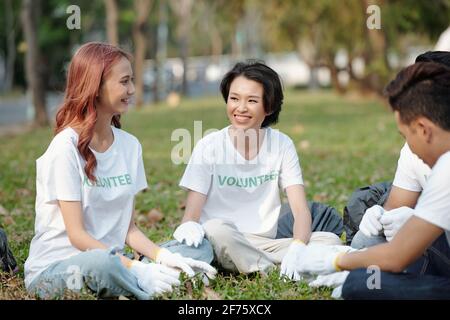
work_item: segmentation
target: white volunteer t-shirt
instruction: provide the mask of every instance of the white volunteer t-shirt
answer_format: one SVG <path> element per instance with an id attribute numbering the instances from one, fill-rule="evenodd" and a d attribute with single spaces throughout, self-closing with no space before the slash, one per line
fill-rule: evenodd
<path id="1" fill-rule="evenodd" d="M 296 184 L 303 184 L 301 169 L 295 147 L 291 139 L 277 130 L 267 128 L 259 153 L 254 159 L 247 160 L 236 150 L 229 134 L 229 126 L 219 131 L 209 134 L 197 143 L 180 183 L 181 188 L 192 190 L 207 195 L 207 199 L 201 214 L 200 223 L 216 218 L 233 222 L 241 232 L 254 234 L 271 238 L 275 238 L 277 230 L 277 223 L 281 207 L 280 190 Z"/>
<path id="2" fill-rule="evenodd" d="M 68 237 L 62 215 L 56 200 L 69 201 L 81 201 L 83 212 L 84 225 L 88 233 L 94 238 L 109 247 L 116 246 L 123 248 L 132 215 L 134 195 L 147 187 L 147 183 L 143 163 L 141 145 L 135 137 L 122 130 L 113 127 L 114 141 L 108 150 L 102 153 L 93 151 L 97 161 L 97 166 L 94 172 L 97 182 L 93 183 L 87 179 L 84 171 L 85 161 L 77 150 L 78 135 L 73 129 L 67 128 L 55 136 L 45 153 L 37 161 L 35 237 L 31 241 L 29 256 L 25 264 L 25 283 L 27 288 L 36 276 L 47 268 L 52 263 L 69 258 L 81 252 L 72 245 Z"/>
<path id="3" fill-rule="evenodd" d="M 450 152 L 446 152 L 437 161 L 433 168 L 427 184 L 418 200 L 415 210 L 414 215 L 439 227 L 445 230 L 448 242 L 450 246 Z"/>
<path id="4" fill-rule="evenodd" d="M 417 155 L 412 152 L 407 143 L 406 142 L 401 150 L 397 168 L 395 176 L 393 183 L 394 186 L 407 190 L 415 192 L 421 192 L 424 188 L 427 182 L 427 180 L 431 172 L 431 168 L 420 159 Z"/>

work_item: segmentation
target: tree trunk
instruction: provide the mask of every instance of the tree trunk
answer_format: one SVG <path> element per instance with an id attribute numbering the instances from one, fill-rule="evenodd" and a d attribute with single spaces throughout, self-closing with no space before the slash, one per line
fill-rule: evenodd
<path id="1" fill-rule="evenodd" d="M 13 86 L 14 80 L 14 68 L 16 56 L 15 34 L 14 21 L 14 13 L 12 5 L 11 0 L 5 0 L 5 7 L 6 29 L 8 33 L 7 36 L 7 44 L 6 67 L 6 74 L 4 90 L 7 91 L 11 91 Z"/>
<path id="2" fill-rule="evenodd" d="M 177 31 L 180 49 L 180 55 L 182 62 L 183 67 L 182 86 L 182 94 L 187 96 L 188 92 L 187 72 L 188 70 L 188 61 L 190 42 L 190 35 L 191 13 L 193 4 L 193 0 L 183 0 L 177 1 L 175 0 L 171 0 L 170 3 L 172 9 L 178 17 L 179 21 Z"/>
<path id="3" fill-rule="evenodd" d="M 118 9 L 116 0 L 104 0 L 105 7 L 106 11 L 106 24 L 107 38 L 109 43 L 115 46 L 119 45 L 118 26 Z"/>
<path id="4" fill-rule="evenodd" d="M 134 0 L 134 6 L 137 17 L 134 24 L 133 29 L 133 36 L 135 49 L 134 56 L 134 64 L 135 68 L 134 72 L 135 80 L 135 91 L 136 107 L 141 108 L 144 102 L 143 96 L 144 94 L 144 84 L 143 82 L 144 66 L 147 45 L 146 32 L 146 28 L 152 2 L 151 0 Z"/>
<path id="5" fill-rule="evenodd" d="M 389 74 L 389 70 L 387 58 L 387 43 L 385 34 L 383 29 L 369 29 L 364 25 L 365 30 L 368 42 L 368 46 L 366 49 L 366 68 L 369 69 L 369 73 L 363 79 L 364 90 L 373 91 L 380 95 L 382 94 L 383 87 L 388 79 Z M 383 2 L 382 0 L 373 1 L 363 0 L 363 6 L 364 14 L 366 14 L 366 9 L 369 5 L 374 4 L 381 6 Z"/>
<path id="6" fill-rule="evenodd" d="M 182 89 L 182 94 L 186 96 L 188 93 L 188 84 L 187 80 L 188 64 L 189 51 L 190 39 L 190 25 L 191 13 L 190 6 L 186 8 L 187 10 L 181 12 L 180 19 L 181 19 L 180 26 L 180 34 L 179 38 L 180 46 L 180 53 L 182 61 L 183 66 Z M 186 1 L 190 2 L 189 0 Z"/>
<path id="7" fill-rule="evenodd" d="M 23 0 L 22 5 L 21 19 L 23 28 L 23 31 L 27 47 L 25 58 L 25 67 L 27 83 L 28 87 L 31 91 L 33 104 L 35 108 L 35 117 L 34 121 L 36 126 L 43 126 L 48 125 L 48 119 L 46 110 L 45 93 L 45 88 L 43 78 L 39 69 L 41 63 L 40 56 L 40 52 L 37 40 L 37 16 L 39 2 L 31 0 Z"/>
<path id="8" fill-rule="evenodd" d="M 330 75 L 332 87 L 339 93 L 337 94 L 343 94 L 346 92 L 346 88 L 340 84 L 339 77 L 338 78 L 339 71 L 337 67 L 335 65 L 333 59 L 327 59 L 327 66 L 330 71 Z"/>
<path id="9" fill-rule="evenodd" d="M 297 54 L 301 60 L 303 60 L 308 66 L 310 70 L 310 77 L 308 85 L 309 90 L 316 90 L 319 88 L 318 71 L 317 47 L 313 43 L 303 39 L 301 40 L 295 40 L 297 47 Z"/>
<path id="10" fill-rule="evenodd" d="M 220 57 L 219 57 L 223 52 L 223 42 L 220 33 L 215 25 L 211 25 L 210 27 L 210 31 L 211 51 L 213 58 L 213 62 L 218 63 L 220 62 Z"/>
<path id="11" fill-rule="evenodd" d="M 159 1 L 158 15 L 159 19 L 158 23 L 157 34 L 156 48 L 155 67 L 155 74 L 156 76 L 153 89 L 153 100 L 155 103 L 159 102 L 162 97 L 165 93 L 166 87 L 164 72 L 165 72 L 165 64 L 167 56 L 168 27 L 168 9 L 166 1 Z"/>

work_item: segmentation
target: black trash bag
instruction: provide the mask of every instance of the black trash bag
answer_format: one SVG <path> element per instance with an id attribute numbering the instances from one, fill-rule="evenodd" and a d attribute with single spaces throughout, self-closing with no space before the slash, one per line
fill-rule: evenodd
<path id="1" fill-rule="evenodd" d="M 343 222 L 341 217 L 336 209 L 323 203 L 308 201 L 308 205 L 312 218 L 312 227 L 311 225 L 312 232 L 320 231 L 333 233 L 340 237 L 344 231 Z M 278 223 L 278 228 L 276 238 L 291 238 L 293 235 L 293 230 L 294 218 L 288 203 L 282 205 L 280 216 Z"/>
<path id="2" fill-rule="evenodd" d="M 359 225 L 366 210 L 375 205 L 383 206 L 389 195 L 392 186 L 392 182 L 383 182 L 373 185 L 359 188 L 353 193 L 344 209 L 343 218 L 346 235 L 346 244 L 350 245 L 354 236 L 359 229 Z"/>
<path id="3" fill-rule="evenodd" d="M 18 270 L 17 264 L 15 259 L 8 245 L 7 237 L 6 234 L 3 229 L 0 229 L 0 270 L 6 272 L 16 273 Z"/>

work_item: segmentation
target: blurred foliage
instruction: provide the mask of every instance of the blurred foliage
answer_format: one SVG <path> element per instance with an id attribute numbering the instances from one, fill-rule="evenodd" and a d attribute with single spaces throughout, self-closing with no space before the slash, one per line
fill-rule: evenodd
<path id="1" fill-rule="evenodd" d="M 192 9 L 190 55 L 232 54 L 237 56 L 257 52 L 252 50 L 252 46 L 260 46 L 264 52 L 295 51 L 309 64 L 316 64 L 330 67 L 338 50 L 345 49 L 351 57 L 363 57 L 368 65 L 367 72 L 377 72 L 383 80 L 390 75 L 390 66 L 385 63 L 388 53 L 404 54 L 410 46 L 430 44 L 436 41 L 441 32 L 448 27 L 450 19 L 450 0 L 343 0 L 339 1 L 325 0 L 269 0 L 262 2 L 251 0 L 196 0 Z M 105 6 L 103 1 L 79 0 L 36 0 L 35 5 L 40 12 L 39 27 L 39 44 L 44 54 L 42 63 L 47 67 L 45 81 L 48 89 L 63 89 L 65 68 L 75 48 L 82 43 L 94 40 L 106 41 L 105 22 Z M 18 54 L 15 64 L 15 86 L 24 87 L 24 48 L 20 22 L 20 9 L 21 1 L 13 1 L 13 13 L 0 9 L 0 55 L 5 58 L 7 44 L 6 37 L 9 31 L 5 27 L 5 14 L 12 14 L 16 31 L 16 43 Z M 120 45 L 129 50 L 133 51 L 132 28 L 135 17 L 132 0 L 117 0 L 119 11 L 118 28 Z M 366 21 L 368 15 L 365 9 L 366 4 L 378 4 L 381 9 L 382 21 L 381 37 L 385 42 L 381 52 L 370 56 L 374 49 L 373 44 L 367 34 Z M 156 36 L 159 20 L 158 9 L 160 5 L 168 5 L 166 0 L 154 0 L 150 14 L 147 33 L 149 38 L 147 54 L 147 58 L 155 58 L 157 46 Z M 178 21 L 169 5 L 167 51 L 169 57 L 180 56 L 176 32 Z M 81 10 L 81 30 L 67 30 L 66 20 L 69 16 L 65 9 L 70 5 L 78 5 Z"/>

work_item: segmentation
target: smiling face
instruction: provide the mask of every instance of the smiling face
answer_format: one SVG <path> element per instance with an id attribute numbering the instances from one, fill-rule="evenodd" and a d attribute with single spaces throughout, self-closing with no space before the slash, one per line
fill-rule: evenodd
<path id="1" fill-rule="evenodd" d="M 123 57 L 114 64 L 111 69 L 105 77 L 99 93 L 97 108 L 98 112 L 107 113 L 113 115 L 121 114 L 127 111 L 130 103 L 130 99 L 135 91 L 133 80 L 133 73 L 130 61 L 124 57 Z"/>
<path id="2" fill-rule="evenodd" d="M 240 129 L 247 130 L 251 128 L 256 130 L 261 128 L 261 125 L 267 115 L 264 109 L 263 96 L 264 91 L 261 83 L 248 79 L 242 76 L 237 76 L 231 83 L 227 101 L 227 114 L 231 124 L 234 129 Z"/>

